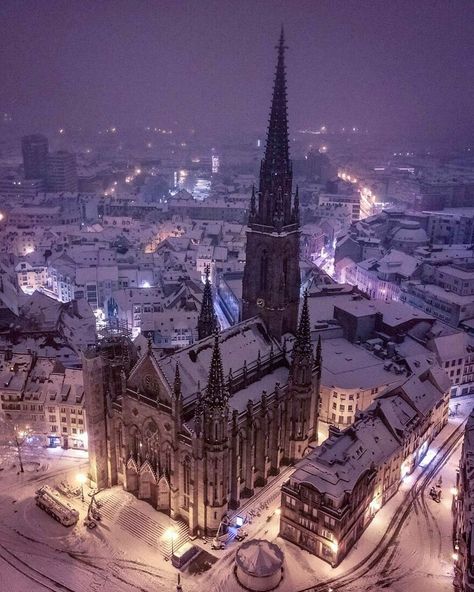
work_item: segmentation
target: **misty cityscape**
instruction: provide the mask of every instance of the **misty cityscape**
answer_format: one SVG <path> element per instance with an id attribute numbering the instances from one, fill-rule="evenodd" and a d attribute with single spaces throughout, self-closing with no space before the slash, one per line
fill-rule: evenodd
<path id="1" fill-rule="evenodd" d="M 0 10 L 0 592 L 237 592 L 241 591 L 322 592 L 474 592 L 474 146 L 474 4 L 467 0 L 199 0 L 2 0 Z"/>

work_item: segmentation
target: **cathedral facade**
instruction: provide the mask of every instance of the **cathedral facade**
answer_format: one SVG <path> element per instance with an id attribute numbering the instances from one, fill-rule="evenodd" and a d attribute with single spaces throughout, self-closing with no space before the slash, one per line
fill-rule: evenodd
<path id="1" fill-rule="evenodd" d="M 259 188 L 252 191 L 243 288 L 243 321 L 218 334 L 212 303 L 212 292 L 207 278 L 198 328 L 199 341 L 166 357 L 155 356 L 152 347 L 137 360 L 130 343 L 123 337 L 112 335 L 84 354 L 83 365 L 88 426 L 91 478 L 99 488 L 121 484 L 124 488 L 172 517 L 185 520 L 192 534 L 215 534 L 229 510 L 238 508 L 243 498 L 248 498 L 282 467 L 301 459 L 317 439 L 319 388 L 321 361 L 320 345 L 313 352 L 306 296 L 300 301 L 299 250 L 299 206 L 297 192 L 292 194 L 292 171 L 289 156 L 284 49 L 283 33 L 278 48 L 278 58 L 265 154 L 261 164 Z"/>

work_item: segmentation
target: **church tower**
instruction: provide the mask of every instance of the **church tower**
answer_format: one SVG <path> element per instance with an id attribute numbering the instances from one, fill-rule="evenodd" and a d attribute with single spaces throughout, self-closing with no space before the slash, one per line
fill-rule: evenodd
<path id="1" fill-rule="evenodd" d="M 243 320 L 258 315 L 263 318 L 271 334 L 278 339 L 286 332 L 295 333 L 297 328 L 300 284 L 299 257 L 299 209 L 298 190 L 292 197 L 292 167 L 289 155 L 286 79 L 284 59 L 285 52 L 284 35 L 282 28 L 278 49 L 278 56 L 270 115 L 265 152 L 261 165 L 258 192 L 252 191 L 248 225 L 246 252 L 246 262 L 243 281 Z"/>
<path id="2" fill-rule="evenodd" d="M 207 388 L 205 394 L 198 400 L 195 412 L 195 430 L 199 440 L 199 451 L 198 456 L 199 470 L 197 486 L 200 490 L 198 512 L 206 526 L 207 534 L 215 534 L 218 530 L 228 508 L 229 488 L 229 422 L 230 418 L 228 401 L 229 397 L 224 376 L 219 344 L 219 338 L 216 330 L 215 335 Z"/>
<path id="3" fill-rule="evenodd" d="M 299 324 L 292 350 L 289 381 L 289 412 L 287 416 L 289 439 L 289 458 L 294 461 L 299 460 L 307 451 L 308 446 L 317 439 L 317 430 L 319 395 L 319 383 L 321 368 L 321 343 L 319 339 L 315 357 L 313 353 L 311 338 L 311 329 L 308 305 L 308 295 L 305 291 Z"/>

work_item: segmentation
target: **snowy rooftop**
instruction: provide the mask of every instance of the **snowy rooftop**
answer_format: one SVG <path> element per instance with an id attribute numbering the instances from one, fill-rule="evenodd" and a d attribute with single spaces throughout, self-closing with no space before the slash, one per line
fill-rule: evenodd
<path id="1" fill-rule="evenodd" d="M 249 363 L 256 361 L 259 351 L 262 358 L 269 355 L 272 343 L 276 354 L 280 349 L 277 343 L 271 339 L 262 321 L 256 317 L 229 328 L 220 334 L 219 341 L 224 371 L 226 378 L 231 368 L 234 375 L 242 368 L 245 362 Z M 157 361 L 169 384 L 173 384 L 176 364 L 177 362 L 180 368 L 182 395 L 184 400 L 192 398 L 198 391 L 198 382 L 202 390 L 207 384 L 214 341 L 214 337 L 212 336 Z M 243 398 L 252 398 L 252 393 L 259 397 L 263 389 L 273 390 L 276 381 L 283 381 L 283 377 L 275 370 L 271 383 L 260 387 L 260 381 L 251 385 L 249 392 L 243 394 Z M 242 405 L 237 392 L 232 398 L 230 403 L 240 409 Z"/>
<path id="2" fill-rule="evenodd" d="M 322 384 L 328 387 L 341 388 L 366 389 L 397 384 L 403 381 L 404 377 L 386 369 L 387 364 L 385 360 L 378 357 L 361 346 L 355 345 L 342 338 L 325 339 L 322 344 L 323 359 L 322 376 Z"/>
<path id="3" fill-rule="evenodd" d="M 395 327 L 415 319 L 420 320 L 429 319 L 433 319 L 433 317 L 422 311 L 404 303 L 392 301 L 372 300 L 361 299 L 344 302 L 339 300 L 335 303 L 337 307 L 354 316 L 359 317 L 363 317 L 373 315 L 379 312 L 383 315 L 383 323 L 388 326 Z"/>
<path id="4" fill-rule="evenodd" d="M 405 432 L 414 428 L 422 417 L 441 400 L 450 387 L 450 381 L 442 369 L 435 367 L 407 378 L 402 385 L 382 394 L 363 412 L 359 415 L 354 424 L 342 432 L 331 435 L 322 445 L 317 448 L 298 464 L 290 479 L 290 486 L 306 483 L 321 493 L 328 495 L 341 505 L 346 492 L 350 492 L 365 472 L 381 464 L 393 455 L 399 447 Z"/>
<path id="5" fill-rule="evenodd" d="M 417 291 L 420 291 L 424 293 L 424 299 L 429 298 L 430 295 L 442 301 L 453 304 L 460 305 L 458 306 L 472 305 L 473 299 L 473 295 L 460 295 L 434 284 L 423 284 L 419 281 L 410 280 L 407 284 L 409 286 L 416 286 Z"/>

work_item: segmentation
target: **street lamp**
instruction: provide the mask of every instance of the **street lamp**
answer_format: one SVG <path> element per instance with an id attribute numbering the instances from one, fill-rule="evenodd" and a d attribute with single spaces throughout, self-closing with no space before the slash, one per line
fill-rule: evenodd
<path id="1" fill-rule="evenodd" d="M 28 432 L 24 431 L 16 431 L 15 434 L 15 442 L 17 450 L 19 460 L 20 468 L 20 472 L 24 474 L 24 469 L 22 460 L 21 449 L 25 441 L 28 434 Z"/>
<path id="2" fill-rule="evenodd" d="M 81 487 L 81 499 L 83 503 L 84 501 L 84 491 L 83 486 L 86 480 L 86 476 L 84 474 L 80 473 L 77 476 L 77 481 L 80 483 Z"/>
<path id="3" fill-rule="evenodd" d="M 178 539 L 178 534 L 176 530 L 172 527 L 169 527 L 165 532 L 165 538 L 171 541 L 171 558 L 174 554 L 174 540 Z"/>

